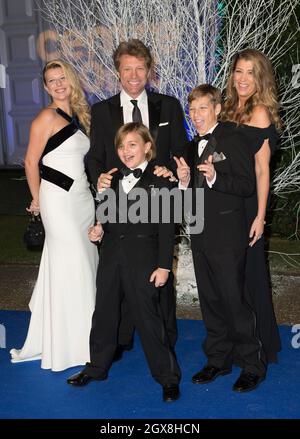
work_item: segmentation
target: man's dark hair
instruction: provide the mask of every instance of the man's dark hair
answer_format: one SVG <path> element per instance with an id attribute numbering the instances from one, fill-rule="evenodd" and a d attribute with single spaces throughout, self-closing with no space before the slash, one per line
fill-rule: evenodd
<path id="1" fill-rule="evenodd" d="M 114 64 L 117 71 L 119 71 L 120 61 L 120 57 L 123 55 L 128 55 L 136 57 L 145 59 L 146 67 L 150 70 L 152 63 L 152 57 L 149 49 L 145 46 L 143 42 L 137 39 L 129 39 L 131 40 L 121 42 L 115 51 L 113 55 Z"/>

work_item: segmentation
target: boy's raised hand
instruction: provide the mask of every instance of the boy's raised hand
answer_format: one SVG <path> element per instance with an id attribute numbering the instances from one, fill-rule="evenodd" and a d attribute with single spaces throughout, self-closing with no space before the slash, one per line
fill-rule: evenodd
<path id="1" fill-rule="evenodd" d="M 99 176 L 97 184 L 97 190 L 105 189 L 111 187 L 111 181 L 113 177 L 112 174 L 119 170 L 117 169 L 119 168 L 112 168 L 111 170 L 106 173 L 103 173 Z"/>
<path id="2" fill-rule="evenodd" d="M 183 157 L 178 158 L 174 156 L 175 157 L 173 157 L 177 165 L 177 174 L 181 184 L 187 186 L 189 182 L 190 178 L 190 168 L 186 162 Z"/>
<path id="3" fill-rule="evenodd" d="M 208 159 L 209 160 L 205 160 L 204 164 L 201 164 L 197 166 L 198 169 L 201 173 L 202 171 L 205 177 L 206 177 L 208 181 L 212 181 L 214 177 L 216 170 L 215 172 L 215 168 L 213 164 L 213 156 L 209 154 Z"/>

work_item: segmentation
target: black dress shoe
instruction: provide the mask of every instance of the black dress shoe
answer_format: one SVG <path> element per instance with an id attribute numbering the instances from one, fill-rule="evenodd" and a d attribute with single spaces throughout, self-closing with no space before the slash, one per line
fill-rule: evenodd
<path id="1" fill-rule="evenodd" d="M 257 388 L 261 382 L 265 379 L 265 376 L 261 376 L 248 372 L 241 372 L 240 376 L 233 386 L 233 390 L 237 392 L 248 392 L 253 390 Z"/>
<path id="2" fill-rule="evenodd" d="M 232 370 L 230 369 L 223 369 L 208 365 L 207 365 L 199 372 L 195 374 L 192 378 L 192 382 L 198 384 L 204 384 L 209 383 L 215 380 L 218 376 L 230 374 Z"/>
<path id="3" fill-rule="evenodd" d="M 74 375 L 67 379 L 67 383 L 72 385 L 75 386 L 86 386 L 90 381 L 97 380 L 104 380 L 108 377 L 107 376 L 96 378 L 94 378 L 83 372 L 81 372 Z"/>
<path id="4" fill-rule="evenodd" d="M 117 345 L 117 347 L 113 358 L 113 362 L 117 362 L 117 361 L 121 360 L 121 359 L 123 355 L 124 351 L 129 351 L 133 349 L 133 342 L 131 342 L 131 343 L 123 345 Z"/>
<path id="5" fill-rule="evenodd" d="M 173 385 L 169 385 L 163 386 L 163 401 L 168 402 L 172 402 L 178 399 L 180 396 L 179 386 L 175 384 L 176 385 L 172 384 Z"/>

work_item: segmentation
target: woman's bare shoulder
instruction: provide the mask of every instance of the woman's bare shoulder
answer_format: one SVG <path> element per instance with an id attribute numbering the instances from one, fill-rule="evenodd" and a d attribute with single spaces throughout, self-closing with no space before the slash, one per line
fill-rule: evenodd
<path id="1" fill-rule="evenodd" d="M 52 134 L 57 116 L 55 109 L 51 108 L 43 108 L 38 114 L 32 122 L 31 127 L 31 133 L 34 135 L 39 135 L 48 137 Z"/>
<path id="2" fill-rule="evenodd" d="M 253 109 L 251 115 L 251 119 L 249 123 L 249 125 L 251 125 L 258 128 L 265 128 L 269 127 L 271 123 L 270 114 L 268 109 L 265 105 L 261 104 L 260 105 L 256 105 Z"/>
<path id="3" fill-rule="evenodd" d="M 46 107 L 40 111 L 34 120 L 34 122 L 46 123 L 50 123 L 55 121 L 57 117 L 57 114 L 54 108 L 52 108 Z"/>
<path id="4" fill-rule="evenodd" d="M 42 130 L 40 129 L 47 131 L 47 132 L 52 131 L 54 125 L 57 118 L 57 115 L 54 108 L 43 108 L 33 120 L 31 125 L 31 129 L 36 130 Z"/>

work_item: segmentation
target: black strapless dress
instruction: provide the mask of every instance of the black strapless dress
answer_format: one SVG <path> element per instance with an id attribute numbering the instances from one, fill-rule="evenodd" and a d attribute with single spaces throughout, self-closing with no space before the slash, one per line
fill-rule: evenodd
<path id="1" fill-rule="evenodd" d="M 281 343 L 272 301 L 272 295 L 265 253 L 265 241 L 263 236 L 253 247 L 248 247 L 247 251 L 245 280 L 247 297 L 252 306 L 256 316 L 257 330 L 257 334 L 262 344 L 268 363 L 277 362 L 277 354 L 281 349 Z M 246 136 L 250 150 L 254 156 L 262 146 L 265 139 L 269 140 L 270 149 L 272 154 L 280 147 L 280 141 L 279 136 L 273 124 L 268 127 L 263 129 L 245 125 L 236 126 L 234 123 L 226 122 L 234 126 Z M 250 231 L 251 226 L 257 214 L 258 203 L 257 200 L 257 191 L 250 197 L 245 199 L 245 209 L 246 213 L 248 230 Z"/>

